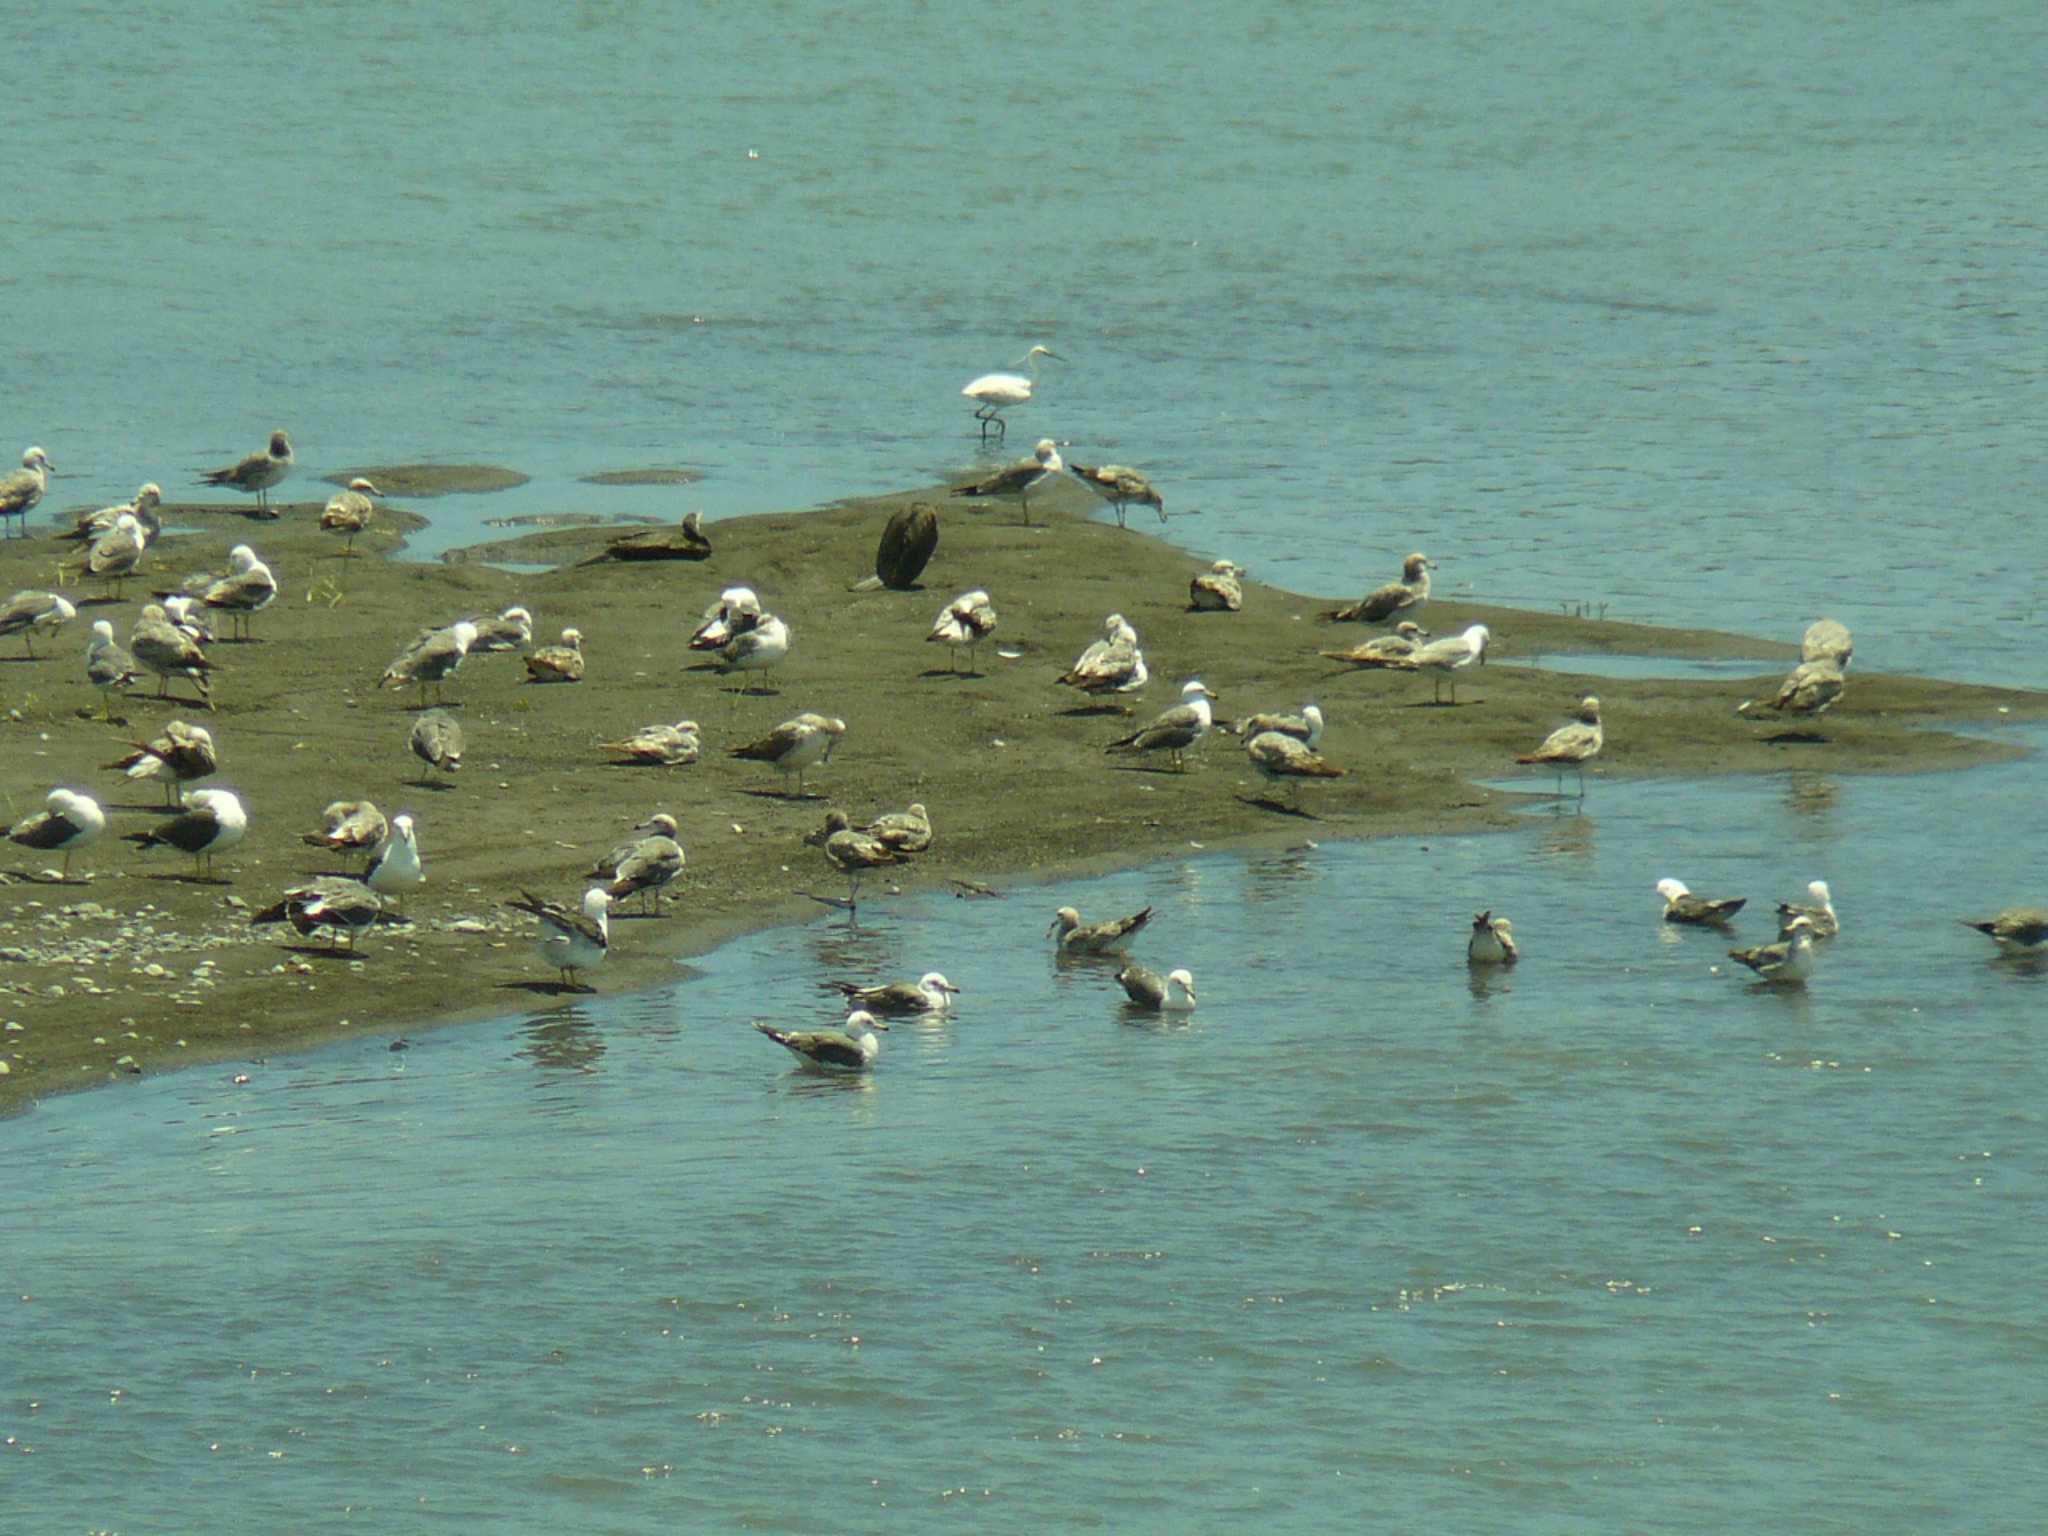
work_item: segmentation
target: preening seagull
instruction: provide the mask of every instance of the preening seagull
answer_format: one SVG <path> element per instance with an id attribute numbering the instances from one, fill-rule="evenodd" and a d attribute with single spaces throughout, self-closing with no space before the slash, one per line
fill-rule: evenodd
<path id="1" fill-rule="evenodd" d="M 1238 735 L 1245 740 L 1267 732 L 1276 732 L 1294 738 L 1312 750 L 1319 748 L 1325 720 L 1318 705 L 1310 703 L 1303 706 L 1300 714 L 1261 713 L 1253 715 L 1238 723 L 1236 730 Z"/>
<path id="2" fill-rule="evenodd" d="M 1346 770 L 1328 763 L 1303 740 L 1293 734 L 1274 730 L 1260 730 L 1247 737 L 1245 750 L 1249 764 L 1269 783 L 1287 783 L 1290 790 L 1290 804 L 1298 810 L 1300 786 L 1306 780 L 1344 777 Z"/>
<path id="3" fill-rule="evenodd" d="M 1037 359 L 1045 356 L 1064 362 L 1060 355 L 1043 345 L 1033 345 L 1020 362 L 1025 372 L 1000 371 L 983 375 L 972 380 L 962 389 L 962 395 L 976 402 L 975 418 L 981 423 L 981 435 L 984 440 L 992 423 L 997 429 L 999 441 L 1006 436 L 1007 425 L 1000 413 L 1008 408 L 1026 403 L 1031 399 L 1037 378 Z"/>
<path id="4" fill-rule="evenodd" d="M 322 828 L 319 832 L 302 834 L 303 843 L 337 852 L 370 854 L 390 835 L 386 818 L 371 801 L 337 801 L 329 804 L 322 812 Z"/>
<path id="5" fill-rule="evenodd" d="M 237 545 L 230 552 L 230 570 L 197 595 L 205 607 L 226 612 L 236 635 L 245 641 L 249 636 L 249 621 L 253 614 L 270 605 L 277 595 L 278 585 L 273 574 L 248 545 Z"/>
<path id="6" fill-rule="evenodd" d="M 766 673 L 786 658 L 793 639 L 792 631 L 782 618 L 764 613 L 752 627 L 734 635 L 720 651 L 720 674 L 761 672 L 764 686 Z M 753 692 L 755 688 L 750 684 L 742 691 Z"/>
<path id="7" fill-rule="evenodd" d="M 338 936 L 345 936 L 350 950 L 355 950 L 358 933 L 376 923 L 383 910 L 383 900 L 361 881 L 326 875 L 285 890 L 277 903 L 252 915 L 251 925 L 288 921 L 302 937 L 324 927 L 329 930 L 330 944 Z"/>
<path id="8" fill-rule="evenodd" d="M 1069 670 L 1058 681 L 1093 696 L 1136 691 L 1145 686 L 1149 676 L 1135 630 L 1120 613 L 1112 613 L 1105 621 L 1105 637 L 1086 647 Z"/>
<path id="9" fill-rule="evenodd" d="M 464 748 L 464 739 L 461 725 L 444 710 L 435 709 L 417 716 L 409 732 L 408 743 L 411 752 L 430 768 L 452 775 L 459 770 Z"/>
<path id="10" fill-rule="evenodd" d="M 601 749 L 617 753 L 633 764 L 668 766 L 686 765 L 696 761 L 700 753 L 699 726 L 694 720 L 683 720 L 671 724 L 653 724 L 641 727 L 626 738 L 598 743 Z"/>
<path id="11" fill-rule="evenodd" d="M 7 836 L 14 844 L 37 851 L 61 853 L 63 861 L 60 879 L 69 882 L 73 855 L 97 840 L 104 833 L 106 822 L 103 810 L 91 796 L 57 787 L 47 793 L 45 809 L 23 820 L 8 831 Z"/>
<path id="12" fill-rule="evenodd" d="M 896 510 L 887 520 L 877 548 L 874 581 L 891 590 L 911 590 L 939 545 L 939 509 L 929 502 L 916 501 Z"/>
<path id="13" fill-rule="evenodd" d="M 1396 624 L 1394 633 L 1380 635 L 1342 651 L 1319 651 L 1320 656 L 1360 668 L 1406 668 L 1418 650 L 1429 637 L 1429 633 L 1414 622 L 1403 619 Z"/>
<path id="14" fill-rule="evenodd" d="M 1815 718 L 1823 714 L 1839 700 L 1845 688 L 1845 674 L 1833 659 L 1823 659 L 1802 661 L 1783 681 L 1777 693 L 1770 699 L 1744 701 L 1738 708 L 1738 713 L 1747 714 L 1758 708 L 1767 708 L 1782 714 L 1792 714 Z"/>
<path id="15" fill-rule="evenodd" d="M 280 515 L 269 506 L 267 491 L 287 478 L 294 461 L 293 447 L 288 433 L 281 429 L 271 433 L 267 450 L 246 456 L 233 465 L 203 473 L 202 480 L 209 485 L 237 490 L 258 496 L 258 515 L 273 518 Z"/>
<path id="16" fill-rule="evenodd" d="M 167 804 L 175 803 L 178 786 L 208 777 L 218 771 L 218 755 L 212 738 L 207 729 L 175 719 L 167 723 L 159 735 L 146 743 L 133 743 L 133 750 L 103 767 L 124 773 L 130 779 L 159 778 L 165 783 Z"/>
<path id="17" fill-rule="evenodd" d="M 1064 467 L 1055 443 L 1049 438 L 1037 442 L 1033 457 L 1019 460 L 970 485 L 953 488 L 949 494 L 958 497 L 985 498 L 1015 501 L 1019 504 L 1023 522 L 1029 523 L 1028 500 L 1031 490 L 1051 475 L 1057 475 Z"/>
<path id="18" fill-rule="evenodd" d="M 585 892 L 580 910 L 521 891 L 521 899 L 505 903 L 508 907 L 534 915 L 540 923 L 541 936 L 536 948 L 543 959 L 560 972 L 566 986 L 577 986 L 576 973 L 597 966 L 608 954 L 608 911 L 612 899 L 604 888 L 594 887 Z"/>
<path id="19" fill-rule="evenodd" d="M 1244 568 L 1227 559 L 1217 559 L 1208 569 L 1196 573 L 1190 580 L 1190 610 L 1239 612 L 1243 601 L 1242 583 L 1247 573 Z"/>
<path id="20" fill-rule="evenodd" d="M 419 707 L 425 708 L 427 685 L 433 684 L 437 703 L 441 700 L 443 683 L 459 668 L 478 634 L 477 624 L 461 619 L 449 627 L 422 632 L 403 653 L 388 666 L 380 680 L 381 686 L 400 687 L 412 682 L 419 687 Z"/>
<path id="21" fill-rule="evenodd" d="M 71 529 L 56 536 L 63 541 L 89 543 L 110 531 L 123 513 L 133 515 L 141 526 L 146 543 L 154 543 L 162 529 L 160 487 L 151 481 L 140 487 L 135 497 L 128 502 L 79 512 Z"/>
<path id="22" fill-rule="evenodd" d="M 1191 972 L 1184 968 L 1176 968 L 1164 976 L 1137 963 L 1128 963 L 1119 971 L 1116 978 L 1133 1006 L 1150 1012 L 1188 1012 L 1196 1007 L 1197 997 Z"/>
<path id="23" fill-rule="evenodd" d="M 641 825 L 644 835 L 614 850 L 592 875 L 609 879 L 604 889 L 615 904 L 636 893 L 643 897 L 643 911 L 659 907 L 659 893 L 682 875 L 686 862 L 685 851 L 676 839 L 677 823 L 664 813 Z"/>
<path id="24" fill-rule="evenodd" d="M 1519 960 L 1519 951 L 1512 932 L 1510 919 L 1495 916 L 1488 910 L 1474 914 L 1468 945 L 1468 963 L 1480 965 L 1512 965 Z"/>
<path id="25" fill-rule="evenodd" d="M 979 643 L 993 633 L 997 623 L 997 613 L 986 590 L 977 589 L 958 596 L 937 617 L 927 638 L 929 642 L 945 643 L 948 647 L 949 664 L 957 668 L 957 651 L 964 646 L 968 650 L 970 672 L 974 671 Z"/>
<path id="26" fill-rule="evenodd" d="M 362 476 L 350 480 L 347 487 L 329 499 L 320 515 L 320 527 L 324 530 L 346 534 L 344 557 L 352 557 L 355 538 L 373 521 L 375 505 L 371 498 L 382 494 L 372 481 Z"/>
<path id="27" fill-rule="evenodd" d="M 838 740 L 846 732 L 846 723 L 840 719 L 806 712 L 780 724 L 766 736 L 747 744 L 730 749 L 729 755 L 739 759 L 769 763 L 785 777 L 784 794 L 788 793 L 786 779 L 793 773 L 797 779 L 796 793 L 800 798 L 804 793 L 804 777 L 809 767 L 828 760 Z"/>
<path id="28" fill-rule="evenodd" d="M 738 634 L 754 627 L 762 619 L 763 611 L 758 595 L 750 588 L 739 586 L 726 589 L 704 613 L 702 621 L 688 642 L 690 650 L 721 651 Z"/>
<path id="29" fill-rule="evenodd" d="M 1371 591 L 1356 603 L 1325 612 L 1320 616 L 1331 621 L 1377 623 L 1392 618 L 1404 617 L 1413 618 L 1427 602 L 1430 595 L 1431 579 L 1429 573 L 1436 564 L 1418 551 L 1406 557 L 1401 578 Z"/>
<path id="30" fill-rule="evenodd" d="M 888 1030 L 888 1024 L 864 1009 L 852 1011 L 841 1029 L 812 1031 L 788 1031 L 764 1021 L 753 1021 L 756 1029 L 792 1053 L 809 1066 L 828 1071 L 857 1072 L 869 1069 L 878 1055 L 879 1045 L 874 1032 Z"/>
<path id="31" fill-rule="evenodd" d="M 500 651 L 524 651 L 532 642 L 533 615 L 526 607 L 514 605 L 506 608 L 493 618 L 484 618 L 471 621 L 475 632 L 468 649 L 473 653 Z"/>
<path id="32" fill-rule="evenodd" d="M 1746 903 L 1746 898 L 1704 898 L 1694 895 L 1682 881 L 1666 876 L 1658 881 L 1655 888 L 1665 903 L 1663 918 L 1665 922 L 1696 925 L 1722 925 L 1734 917 Z"/>
<path id="33" fill-rule="evenodd" d="M 1141 471 L 1122 465 L 1083 466 L 1077 463 L 1066 466 L 1073 475 L 1112 506 L 1120 527 L 1126 527 L 1126 507 L 1132 503 L 1153 506 L 1162 524 L 1166 519 L 1162 496 Z"/>
<path id="34" fill-rule="evenodd" d="M 848 908 L 855 906 L 861 876 L 869 870 L 905 862 L 907 856 L 874 835 L 853 829 L 845 813 L 835 809 L 828 813 L 823 848 L 826 859 L 849 879 Z"/>
<path id="35" fill-rule="evenodd" d="M 920 853 L 929 849 L 933 839 L 933 828 L 926 806 L 920 802 L 912 802 L 905 811 L 886 813 L 860 829 L 870 833 L 896 851 L 904 853 Z"/>

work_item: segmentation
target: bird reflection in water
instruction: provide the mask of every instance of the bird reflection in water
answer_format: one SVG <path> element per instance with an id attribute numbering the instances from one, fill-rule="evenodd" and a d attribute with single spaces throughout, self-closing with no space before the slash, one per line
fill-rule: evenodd
<path id="1" fill-rule="evenodd" d="M 1836 809 L 1840 791 L 1839 783 L 1833 776 L 1811 773 L 1793 773 L 1786 776 L 1785 795 L 1787 809 L 1796 815 L 1815 817 L 1829 817 Z"/>
<path id="2" fill-rule="evenodd" d="M 1323 871 L 1315 860 L 1316 847 L 1310 844 L 1288 849 L 1279 856 L 1254 862 L 1247 867 L 1244 894 L 1247 902 L 1296 901 L 1306 886 L 1320 880 Z"/>
<path id="3" fill-rule="evenodd" d="M 515 1054 L 547 1068 L 593 1074 L 606 1050 L 605 1041 L 592 1020 L 581 1008 L 571 1005 L 532 1016 L 520 1029 L 526 1042 Z"/>
<path id="4" fill-rule="evenodd" d="M 1597 824 L 1595 819 L 1582 813 L 1561 814 L 1551 813 L 1545 817 L 1539 838 L 1539 850 L 1547 856 L 1582 860 L 1590 859 L 1594 851 L 1594 840 Z"/>

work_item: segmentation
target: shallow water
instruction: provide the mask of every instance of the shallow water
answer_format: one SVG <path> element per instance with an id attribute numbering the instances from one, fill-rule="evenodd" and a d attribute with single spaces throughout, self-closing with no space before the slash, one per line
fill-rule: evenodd
<path id="1" fill-rule="evenodd" d="M 1543 805 L 1516 835 L 1187 859 L 1057 892 L 1094 913 L 1157 905 L 1141 957 L 1196 970 L 1203 1006 L 1180 1027 L 1127 1019 L 1103 975 L 1057 971 L 1034 941 L 1055 892 L 905 901 L 724 947 L 674 990 L 265 1064 L 129 1083 L 4 1122 L 12 1347 L 0 1352 L 0 1528 L 271 1529 L 466 1520 L 505 1530 L 876 1529 L 965 1505 L 975 1529 L 1379 1525 L 1498 1529 L 2034 1530 L 2042 1523 L 2041 972 L 2002 962 L 1952 917 L 2042 895 L 2038 764 L 1947 777 L 1592 784 L 1585 808 Z M 2039 686 L 2044 629 L 2036 496 L 2048 249 L 2037 208 L 2048 15 L 1995 4 L 1664 12 L 1598 2 L 1568 9 L 1142 6 L 1091 19 L 1029 2 L 986 14 L 885 3 L 839 19 L 783 3 L 710 13 L 602 6 L 518 24 L 455 7 L 84 8 L 10 98 L 28 234 L 9 250 L 14 434 L 59 462 L 51 508 L 195 480 L 286 424 L 310 477 L 369 461 L 504 462 L 535 477 L 509 493 L 422 501 L 428 554 L 522 514 L 727 515 L 950 477 L 981 453 L 959 385 L 1046 340 L 1064 353 L 1014 427 L 1157 472 L 1175 539 L 1303 591 L 1363 589 L 1423 547 L 1450 595 L 1796 638 L 1823 611 L 1856 627 L 1859 665 Z M 968 987 L 953 1025 L 893 1031 L 872 1082 L 812 1081 L 745 1022 L 830 1017 L 815 983 L 932 965 Z M 1752 991 L 1706 937 L 1661 929 L 1650 886 L 1662 873 L 1753 899 L 1738 934 L 1764 938 L 1769 903 L 1829 878 L 1848 925 L 1804 995 Z M 1460 957 L 1471 910 L 1508 912 L 1529 956 L 1511 978 L 1471 982 Z M 597 488 L 578 476 L 649 463 L 701 469 L 694 486 Z"/>

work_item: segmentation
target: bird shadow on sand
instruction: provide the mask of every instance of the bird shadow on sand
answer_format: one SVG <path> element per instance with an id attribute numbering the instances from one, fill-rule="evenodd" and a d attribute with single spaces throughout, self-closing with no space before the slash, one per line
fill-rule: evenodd
<path id="1" fill-rule="evenodd" d="M 1486 701 L 1476 699 L 1464 701 L 1431 699 L 1427 701 L 1413 701 L 1402 707 L 1413 709 L 1431 709 L 1464 707 L 1480 705 Z"/>
<path id="2" fill-rule="evenodd" d="M 783 692 L 779 688 L 742 686 L 729 686 L 722 689 L 721 692 L 748 697 L 781 697 Z"/>
<path id="3" fill-rule="evenodd" d="M 402 706 L 402 712 L 415 714 L 437 709 L 458 709 L 464 707 L 462 701 L 447 701 L 436 699 L 435 701 L 414 703 Z"/>
<path id="4" fill-rule="evenodd" d="M 38 657 L 30 655 L 9 655 L 0 658 L 0 663 L 18 664 L 23 663 L 32 663 L 51 659 L 47 657 Z"/>
<path id="5" fill-rule="evenodd" d="M 740 792 L 758 798 L 782 801 L 819 801 L 829 798 L 822 793 L 807 791 L 795 794 L 777 789 L 749 788 Z"/>
<path id="6" fill-rule="evenodd" d="M 1307 809 L 1277 800 L 1240 794 L 1234 797 L 1242 804 L 1271 813 L 1319 822 L 1322 818 Z"/>
<path id="7" fill-rule="evenodd" d="M 1824 745 L 1830 743 L 1830 738 L 1817 732 L 1800 730 L 1786 730 L 1762 738 L 1764 745 Z"/>
<path id="8" fill-rule="evenodd" d="M 1127 706 L 1108 704 L 1078 706 L 1053 712 L 1060 718 L 1111 717 L 1129 717 L 1133 711 Z"/>
<path id="9" fill-rule="evenodd" d="M 233 883 L 232 878 L 225 876 L 211 876 L 174 872 L 159 872 L 141 876 L 142 879 L 198 886 L 228 886 Z"/>
<path id="10" fill-rule="evenodd" d="M 935 667 L 924 671 L 918 675 L 922 679 L 948 679 L 963 680 L 984 678 L 987 674 L 977 671 L 962 672 L 956 669 Z"/>
<path id="11" fill-rule="evenodd" d="M 311 958 L 357 959 L 365 957 L 365 951 L 349 948 L 345 943 L 334 945 L 310 943 L 279 945 L 282 952 Z"/>
<path id="12" fill-rule="evenodd" d="M 454 789 L 456 785 L 452 779 L 422 777 L 408 782 L 415 787 L 440 793 Z"/>
<path id="13" fill-rule="evenodd" d="M 498 990 L 515 990 L 543 996 L 584 995 L 594 995 L 597 990 L 592 984 L 573 984 L 557 981 L 526 980 L 522 981 L 500 983 Z"/>
<path id="14" fill-rule="evenodd" d="M 1186 777 L 1186 770 L 1174 768 L 1165 764 L 1135 763 L 1112 763 L 1107 765 L 1112 771 L 1165 776 L 1171 778 Z"/>

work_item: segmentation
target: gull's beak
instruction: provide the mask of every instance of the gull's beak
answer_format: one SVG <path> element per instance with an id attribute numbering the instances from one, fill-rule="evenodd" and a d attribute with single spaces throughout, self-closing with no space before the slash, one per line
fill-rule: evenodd
<path id="1" fill-rule="evenodd" d="M 1052 937 L 1058 930 L 1061 925 L 1057 916 L 1048 927 L 1045 933 L 1045 937 Z"/>
<path id="2" fill-rule="evenodd" d="M 880 1018 L 876 1018 L 871 1020 L 869 1027 L 877 1031 L 886 1032 L 890 1027 L 886 1020 Z"/>

